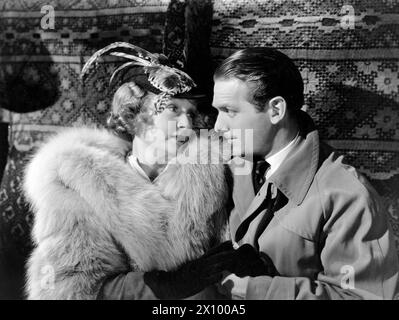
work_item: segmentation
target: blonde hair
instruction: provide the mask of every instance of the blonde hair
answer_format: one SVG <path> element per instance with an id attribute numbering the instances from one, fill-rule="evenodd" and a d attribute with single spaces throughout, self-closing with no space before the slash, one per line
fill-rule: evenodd
<path id="1" fill-rule="evenodd" d="M 113 97 L 111 114 L 107 121 L 107 127 L 115 132 L 119 136 L 125 140 L 132 141 L 134 136 L 146 125 L 152 121 L 150 116 L 147 111 L 150 104 L 149 101 L 152 96 L 146 91 L 141 88 L 134 82 L 127 82 L 120 86 L 116 91 Z"/>
<path id="2" fill-rule="evenodd" d="M 134 136 L 143 133 L 147 127 L 153 124 L 152 114 L 156 111 L 156 103 L 158 102 L 159 96 L 154 93 L 144 90 L 134 82 L 127 82 L 120 86 L 116 91 L 113 98 L 111 114 L 107 121 L 107 127 L 120 137 L 128 141 L 133 141 Z M 206 119 L 210 117 L 203 114 L 198 114 L 193 121 L 193 130 L 199 133 L 199 129 L 204 128 L 212 128 L 213 126 L 214 119 Z M 195 99 L 184 98 L 198 107 L 199 102 Z"/>

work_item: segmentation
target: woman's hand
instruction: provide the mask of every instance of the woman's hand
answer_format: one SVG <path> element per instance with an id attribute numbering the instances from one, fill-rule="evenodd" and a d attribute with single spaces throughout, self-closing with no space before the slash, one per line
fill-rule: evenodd
<path id="1" fill-rule="evenodd" d="M 236 250 L 233 247 L 231 241 L 227 241 L 211 249 L 201 257 L 185 264 L 176 270 L 167 272 L 165 271 L 155 271 L 144 273 L 144 281 L 152 290 L 155 295 L 161 299 L 180 299 L 189 297 L 201 291 L 207 287 L 220 281 L 223 277 L 223 272 L 228 271 L 235 274 L 240 277 L 250 276 L 254 277 L 263 275 L 276 276 L 278 273 L 272 261 L 266 254 L 257 252 L 251 245 L 245 244 Z"/>

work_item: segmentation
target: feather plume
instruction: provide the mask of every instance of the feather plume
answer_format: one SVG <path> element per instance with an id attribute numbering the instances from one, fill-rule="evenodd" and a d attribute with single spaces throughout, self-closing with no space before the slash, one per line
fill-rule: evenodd
<path id="1" fill-rule="evenodd" d="M 109 54 L 111 51 L 121 49 L 126 49 L 130 50 L 137 55 L 137 57 L 150 60 L 152 62 L 158 61 L 157 56 L 137 46 L 130 44 L 126 42 L 115 42 L 95 52 L 89 59 L 85 64 L 83 68 L 81 73 L 81 77 L 83 78 L 92 65 L 97 62 L 98 58 L 102 56 L 107 53 Z"/>
<path id="2" fill-rule="evenodd" d="M 155 87 L 163 92 L 174 95 L 174 94 L 186 92 L 195 86 L 194 82 L 188 75 L 181 71 L 177 69 L 166 66 L 155 66 L 153 67 L 147 67 L 146 70 L 149 76 L 148 77 L 149 82 Z"/>
<path id="3" fill-rule="evenodd" d="M 111 84 L 113 80 L 117 73 L 118 73 L 126 68 L 130 66 L 137 65 L 137 66 L 142 65 L 137 63 L 133 61 L 131 62 L 129 62 L 125 63 L 117 68 L 113 73 L 111 76 L 109 83 Z"/>
<path id="4" fill-rule="evenodd" d="M 109 54 L 121 57 L 135 61 L 136 61 L 142 65 L 143 66 L 150 66 L 154 63 L 151 62 L 136 56 L 128 54 L 121 52 L 113 52 Z"/>
<path id="5" fill-rule="evenodd" d="M 182 71 L 167 65 L 168 61 L 167 57 L 161 54 L 153 54 L 134 45 L 123 42 L 117 42 L 106 46 L 106 47 L 95 52 L 91 58 L 87 61 L 82 70 L 81 74 L 81 78 L 83 78 L 93 64 L 96 64 L 99 58 L 104 55 L 107 54 L 124 58 L 130 61 L 124 63 L 113 72 L 110 79 L 110 83 L 119 72 L 127 68 L 136 67 L 142 67 L 144 72 L 148 75 L 148 82 L 155 88 L 166 94 L 173 95 L 186 92 L 196 86 L 194 82 L 187 74 Z M 122 49 L 126 52 L 117 51 Z"/>

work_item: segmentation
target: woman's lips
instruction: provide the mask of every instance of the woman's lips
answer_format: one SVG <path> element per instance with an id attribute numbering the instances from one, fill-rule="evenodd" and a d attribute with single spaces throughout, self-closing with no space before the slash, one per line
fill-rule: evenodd
<path id="1" fill-rule="evenodd" d="M 179 135 L 176 136 L 176 141 L 179 143 L 185 143 L 189 140 L 189 136 Z"/>

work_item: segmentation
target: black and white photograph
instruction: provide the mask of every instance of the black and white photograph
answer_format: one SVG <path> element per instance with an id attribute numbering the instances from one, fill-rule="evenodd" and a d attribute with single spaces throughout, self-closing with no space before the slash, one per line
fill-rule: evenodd
<path id="1" fill-rule="evenodd" d="M 194 315 L 250 315 L 252 300 L 399 300 L 399 0 L 0 0 L 0 300 L 152 300 L 145 313 L 189 318 Z"/>

